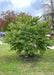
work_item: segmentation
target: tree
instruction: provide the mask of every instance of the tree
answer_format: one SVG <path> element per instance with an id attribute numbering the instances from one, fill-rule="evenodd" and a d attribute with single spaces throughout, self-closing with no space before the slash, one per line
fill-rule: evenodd
<path id="1" fill-rule="evenodd" d="M 43 5 L 44 11 L 43 16 L 45 20 L 50 19 L 51 19 L 52 23 L 51 22 L 51 26 L 53 26 L 53 32 L 54 30 L 54 0 L 50 0 L 50 4 L 45 4 Z"/>
<path id="2" fill-rule="evenodd" d="M 27 17 L 27 18 L 30 17 L 26 14 L 21 12 L 20 14 L 19 14 L 14 11 L 7 10 L 9 11 L 3 12 L 1 14 L 2 18 L 1 19 L 6 21 L 6 26 L 3 22 L 3 29 L 5 27 L 6 30 L 8 26 L 8 24 L 12 23 L 11 22 L 15 24 L 17 20 L 18 22 L 20 18 L 20 16 L 24 16 L 23 15 Z"/>
<path id="3" fill-rule="evenodd" d="M 49 29 L 47 28 L 49 24 L 49 21 L 43 22 L 42 24 L 39 20 L 41 19 L 38 17 L 33 17 L 31 16 L 27 17 L 23 15 L 22 15 L 19 20 L 20 21 L 16 22 L 16 24 L 13 23 L 9 24 L 9 27 L 6 34 L 7 34 L 7 35 L 4 40 L 5 42 L 10 44 L 11 45 L 11 49 L 14 50 L 15 50 L 20 54 L 24 54 L 26 56 L 33 56 L 37 53 L 35 52 L 39 52 L 41 54 L 45 54 L 43 53 L 47 50 L 47 46 L 51 45 L 50 44 L 49 41 L 50 43 L 50 38 L 47 36 L 45 36 L 51 32 L 51 31 L 50 27 Z"/>
<path id="4" fill-rule="evenodd" d="M 1 18 L 0 19 L 0 31 L 4 31 L 3 30 L 5 31 L 6 30 L 7 22 L 7 21 Z"/>
<path id="5" fill-rule="evenodd" d="M 12 23 L 10 22 L 16 23 L 14 22 L 18 21 L 19 16 L 17 12 L 16 14 L 15 11 L 11 11 L 9 10 L 5 12 L 2 11 L 1 15 L 3 18 L 4 19 L 7 21 L 7 24 Z"/>

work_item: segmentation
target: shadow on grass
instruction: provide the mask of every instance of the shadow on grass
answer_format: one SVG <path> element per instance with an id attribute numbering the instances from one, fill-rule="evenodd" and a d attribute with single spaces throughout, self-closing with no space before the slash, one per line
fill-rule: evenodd
<path id="1" fill-rule="evenodd" d="M 23 59 L 23 61 L 24 59 L 26 63 L 31 63 L 30 69 L 31 68 L 33 68 L 38 64 L 39 60 L 40 58 L 41 60 L 41 55 L 36 55 L 32 57 L 33 56 L 26 57 L 23 55 L 18 56 Z"/>
<path id="2" fill-rule="evenodd" d="M 35 57 L 28 58 L 20 57 L 15 53 L 11 54 L 7 54 L 3 56 L 0 56 L 0 63 L 4 64 L 2 65 L 7 64 L 11 64 L 12 62 L 12 64 L 16 63 L 20 63 L 21 65 L 25 64 L 29 64 L 30 62 L 30 66 L 28 67 L 32 68 L 36 66 L 38 64 L 39 60 L 40 58 L 41 60 L 41 56 L 39 55 L 33 56 Z"/>

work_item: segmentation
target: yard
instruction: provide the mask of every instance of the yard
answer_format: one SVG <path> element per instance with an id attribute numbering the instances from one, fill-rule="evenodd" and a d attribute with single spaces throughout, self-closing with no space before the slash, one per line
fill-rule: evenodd
<path id="1" fill-rule="evenodd" d="M 1 45 L 0 43 L 0 75 L 54 75 L 54 50 L 50 50 L 48 49 L 44 55 L 43 57 L 37 56 L 33 58 L 29 59 L 31 58 L 27 59 L 24 59 L 18 56 L 16 52 L 14 51 L 10 51 L 10 46 L 8 45 L 3 45 L 5 44 Z"/>

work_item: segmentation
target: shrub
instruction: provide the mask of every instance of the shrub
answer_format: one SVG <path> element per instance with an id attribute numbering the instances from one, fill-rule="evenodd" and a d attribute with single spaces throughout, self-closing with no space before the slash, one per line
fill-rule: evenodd
<path id="1" fill-rule="evenodd" d="M 4 40 L 5 40 L 5 42 L 10 44 L 11 45 L 11 49 L 14 50 L 16 50 L 20 55 L 21 53 L 24 54 L 26 56 L 30 56 L 28 55 L 33 56 L 37 53 L 36 52 L 42 53 L 40 54 L 45 54 L 43 53 L 47 50 L 47 46 L 49 46 L 50 45 L 49 40 L 50 42 L 50 37 L 46 36 L 48 34 L 52 31 L 50 30 L 52 29 L 48 28 L 49 24 L 49 21 L 43 22 L 42 23 L 39 21 L 40 19 L 41 18 L 37 17 L 32 18 L 32 16 L 27 17 L 25 16 L 21 16 L 19 21 L 17 22 L 16 23 L 16 24 L 11 23 L 10 25 L 9 23 L 9 27 L 7 33 L 6 31 L 7 35 Z"/>

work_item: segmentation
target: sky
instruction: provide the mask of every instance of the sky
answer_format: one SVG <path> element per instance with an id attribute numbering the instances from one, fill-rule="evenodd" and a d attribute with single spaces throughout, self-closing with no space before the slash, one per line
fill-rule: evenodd
<path id="1" fill-rule="evenodd" d="M 41 6 L 45 1 L 46 0 L 0 0 L 0 14 L 2 11 L 13 10 L 17 12 L 24 12 L 33 16 L 41 16 L 42 15 L 42 11 Z"/>

